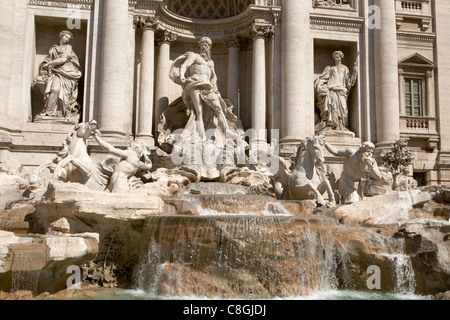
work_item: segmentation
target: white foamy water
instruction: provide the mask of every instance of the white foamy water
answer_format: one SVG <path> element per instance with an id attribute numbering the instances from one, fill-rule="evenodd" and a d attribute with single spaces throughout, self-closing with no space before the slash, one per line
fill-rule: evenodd
<path id="1" fill-rule="evenodd" d="M 330 289 L 328 290 L 319 291 L 303 296 L 281 297 L 264 298 L 260 300 L 285 300 L 289 301 L 316 300 L 432 300 L 433 296 L 426 296 L 402 293 L 384 293 L 373 291 L 362 291 L 344 290 Z M 209 298 L 200 296 L 163 296 L 142 290 L 137 289 L 133 290 L 124 290 L 120 293 L 109 296 L 100 296 L 99 299 L 109 298 L 107 299 L 130 300 L 203 300 L 207 301 L 226 300 L 240 300 L 239 298 L 235 299 L 223 299 L 219 297 L 213 297 Z M 251 299 L 256 301 L 259 299 Z"/>
<path id="2" fill-rule="evenodd" d="M 265 206 L 264 210 L 257 212 L 240 211 L 235 213 L 229 213 L 217 211 L 212 209 L 204 208 L 198 203 L 198 212 L 200 216 L 259 216 L 281 216 L 290 217 L 295 216 L 291 213 L 280 203 L 274 202 L 268 202 Z"/>

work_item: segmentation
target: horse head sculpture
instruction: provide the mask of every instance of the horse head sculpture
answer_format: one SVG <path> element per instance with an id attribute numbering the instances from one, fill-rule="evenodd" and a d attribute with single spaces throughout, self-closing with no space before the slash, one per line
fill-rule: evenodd
<path id="1" fill-rule="evenodd" d="M 297 200 L 316 199 L 321 206 L 326 204 L 319 189 L 326 189 L 331 206 L 335 204 L 335 199 L 333 190 L 325 173 L 324 166 L 325 158 L 324 145 L 325 141 L 323 136 L 313 136 L 305 138 L 297 147 L 290 159 L 291 164 L 289 169 L 284 159 L 280 158 L 279 172 L 275 175 L 273 180 L 277 196 L 282 199 L 287 200 Z M 320 184 L 317 188 L 312 181 L 315 173 L 319 176 Z"/>

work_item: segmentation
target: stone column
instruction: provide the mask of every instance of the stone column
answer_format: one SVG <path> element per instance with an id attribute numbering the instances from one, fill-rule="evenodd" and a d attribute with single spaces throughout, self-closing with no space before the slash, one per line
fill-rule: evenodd
<path id="1" fill-rule="evenodd" d="M 239 113 L 239 76 L 240 68 L 239 64 L 240 56 L 240 49 L 243 45 L 245 40 L 238 36 L 233 36 L 225 40 L 225 44 L 228 46 L 229 50 L 228 61 L 228 65 L 227 98 L 230 100 L 234 107 L 233 111 L 238 117 Z"/>
<path id="2" fill-rule="evenodd" d="M 374 36 L 375 58 L 376 118 L 377 142 L 379 146 L 388 145 L 400 137 L 399 113 L 398 66 L 396 23 L 396 17 L 395 2 L 390 0 L 375 0 L 375 5 L 379 5 L 381 17 L 381 29 L 374 29 Z"/>
<path id="3" fill-rule="evenodd" d="M 252 27 L 251 34 L 253 38 L 253 56 L 252 79 L 252 129 L 257 134 L 250 139 L 259 144 L 264 144 L 267 140 L 267 135 L 262 133 L 266 130 L 266 60 L 265 56 L 266 52 L 265 47 L 265 41 L 273 32 L 273 26 L 261 25 L 254 24 Z"/>
<path id="4" fill-rule="evenodd" d="M 282 54 L 280 49 L 282 45 L 281 24 L 281 12 L 277 12 L 276 15 L 274 12 L 275 31 L 274 36 L 272 42 L 273 47 L 272 50 L 273 57 L 272 66 L 272 81 L 273 95 L 272 99 L 273 101 L 272 126 L 273 127 L 269 129 L 274 129 L 281 130 L 282 126 L 281 125 L 281 88 L 282 84 L 281 75 L 281 54 Z M 280 137 L 280 134 L 277 135 Z"/>
<path id="5" fill-rule="evenodd" d="M 11 67 L 13 59 L 14 29 L 15 1 L 5 0 L 0 0 L 0 23 L 0 51 L 2 54 L 0 61 L 0 128 L 8 127 L 8 117 L 11 77 Z"/>
<path id="6" fill-rule="evenodd" d="M 450 108 L 446 107 L 450 105 L 450 96 L 447 91 L 450 85 L 450 54 L 449 56 L 450 38 L 449 34 L 450 26 L 450 20 L 447 13 L 450 12 L 450 1 L 434 1 L 435 33 L 441 35 L 436 40 L 435 48 L 436 52 L 436 62 L 439 67 L 436 76 L 438 85 L 436 91 L 436 102 L 438 105 L 437 111 L 438 125 L 438 131 L 440 135 L 439 151 L 438 162 L 437 161 L 439 171 L 438 180 L 440 184 L 450 184 L 450 125 Z"/>
<path id="7" fill-rule="evenodd" d="M 126 107 L 128 104 L 126 92 L 126 86 L 128 81 L 127 60 L 127 50 L 124 46 L 128 45 L 129 27 L 129 23 L 128 0 L 103 0 L 104 9 L 103 18 L 102 48 L 101 59 L 99 99 L 99 129 L 107 136 L 124 136 L 131 133 L 131 129 L 132 119 L 129 111 Z"/>
<path id="8" fill-rule="evenodd" d="M 157 18 L 144 17 L 146 18 L 139 17 L 138 26 L 143 28 L 141 50 L 140 84 L 138 118 L 138 123 L 137 138 L 140 140 L 144 140 L 150 145 L 154 145 L 153 129 L 154 95 L 154 75 L 155 51 L 154 47 L 155 37 L 155 32 L 157 28 Z"/>
<path id="9" fill-rule="evenodd" d="M 405 96 L 405 89 L 404 74 L 403 70 L 399 70 L 398 82 L 399 84 L 399 100 L 400 106 L 399 104 L 400 115 L 406 115 Z"/>
<path id="10" fill-rule="evenodd" d="M 291 145 L 289 152 L 294 151 L 291 146 L 298 143 L 303 139 L 314 134 L 314 73 L 313 42 L 310 32 L 310 13 L 312 5 L 311 1 L 282 0 L 282 46 L 281 48 L 282 56 L 282 129 L 281 140 L 282 148 L 281 152 L 283 153 L 284 145 Z"/>
<path id="11" fill-rule="evenodd" d="M 155 128 L 159 124 L 160 118 L 163 111 L 167 108 L 169 104 L 169 100 L 168 96 L 169 92 L 169 80 L 170 82 L 169 74 L 171 65 L 170 60 L 170 47 L 171 43 L 177 39 L 177 35 L 167 30 L 163 30 L 157 37 L 159 45 L 159 51 L 157 64 L 157 68 L 156 77 L 157 75 L 155 94 L 156 101 L 155 124 Z"/>
<path id="12" fill-rule="evenodd" d="M 426 111 L 427 111 L 426 116 L 433 118 L 434 118 L 436 114 L 435 109 L 435 89 L 434 82 L 433 71 L 427 71 L 426 78 L 426 83 L 427 101 L 426 106 L 427 104 Z"/>

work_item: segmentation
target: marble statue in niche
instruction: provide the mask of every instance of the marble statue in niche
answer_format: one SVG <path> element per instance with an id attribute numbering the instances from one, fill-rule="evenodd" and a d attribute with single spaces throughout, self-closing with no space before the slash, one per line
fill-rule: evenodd
<path id="1" fill-rule="evenodd" d="M 78 123 L 79 117 L 80 106 L 77 101 L 78 95 L 78 85 L 82 75 L 80 63 L 77 55 L 70 44 L 70 42 L 73 38 L 72 32 L 68 31 L 62 31 L 59 36 L 60 38 L 60 43 L 51 47 L 48 55 L 40 65 L 39 70 L 39 74 L 34 80 L 33 85 L 38 86 L 44 97 L 44 108 L 35 118 L 35 120 L 43 120 L 64 119 L 67 121 Z"/>
<path id="2" fill-rule="evenodd" d="M 357 62 L 354 63 L 352 75 L 347 66 L 342 63 L 344 55 L 341 51 L 336 51 L 332 54 L 335 64 L 332 66 L 327 66 L 319 77 L 315 81 L 314 85 L 317 103 L 317 107 L 320 113 L 320 121 L 316 126 L 316 132 L 319 133 L 330 130 L 349 131 L 349 113 L 347 101 L 351 89 L 356 84 L 358 73 L 358 66 Z"/>
<path id="3" fill-rule="evenodd" d="M 177 58 L 174 62 L 170 72 L 170 78 L 176 83 L 182 86 L 183 90 L 182 97 L 183 101 L 192 112 L 192 121 L 187 124 L 195 126 L 195 130 L 202 141 L 206 141 L 206 130 L 213 128 L 217 128 L 222 131 L 223 135 L 230 134 L 227 114 L 229 111 L 227 104 L 221 96 L 217 86 L 217 77 L 213 60 L 211 58 L 211 54 L 212 42 L 210 38 L 204 37 L 199 41 L 200 53 L 188 52 Z M 213 123 L 217 118 L 217 124 Z"/>
<path id="4" fill-rule="evenodd" d="M 234 105 L 227 99 L 223 99 L 218 89 L 215 67 L 211 54 L 212 42 L 210 38 L 204 37 L 199 40 L 199 53 L 189 51 L 175 59 L 171 67 L 169 75 L 171 80 L 182 87 L 182 96 L 163 111 L 158 128 L 158 142 L 161 147 L 177 159 L 176 161 L 196 168 L 200 175 L 206 179 L 216 179 L 220 177 L 220 172 L 226 165 L 237 165 L 232 161 L 227 162 L 222 158 L 235 159 L 229 154 L 237 146 L 245 146 L 243 125 L 233 112 Z"/>

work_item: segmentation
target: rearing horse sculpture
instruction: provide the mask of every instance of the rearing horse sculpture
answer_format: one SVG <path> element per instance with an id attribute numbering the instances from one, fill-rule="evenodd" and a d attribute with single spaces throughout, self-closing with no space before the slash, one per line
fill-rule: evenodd
<path id="1" fill-rule="evenodd" d="M 33 174 L 30 180 L 31 183 L 37 183 L 39 175 L 47 168 L 53 173 L 53 178 L 67 182 L 77 182 L 96 190 L 102 191 L 106 189 L 111 174 L 110 170 L 106 169 L 108 163 L 97 163 L 91 158 L 87 151 L 87 140 L 93 134 L 97 124 L 95 120 L 89 122 L 76 125 L 72 131 L 67 136 L 63 144 L 63 150 L 58 153 L 58 157 L 51 162 L 41 165 Z"/>
<path id="2" fill-rule="evenodd" d="M 327 177 L 323 166 L 324 160 L 324 140 L 323 136 L 313 136 L 307 138 L 297 146 L 296 150 L 292 157 L 294 160 L 289 167 L 282 157 L 279 158 L 280 164 L 278 171 L 273 178 L 275 192 L 278 198 L 286 200 L 297 200 L 316 199 L 320 205 L 326 205 L 325 201 L 320 190 L 326 189 L 329 200 L 329 207 L 336 204 L 333 190 Z M 312 182 L 315 172 L 319 176 L 320 184 L 317 188 Z"/>

